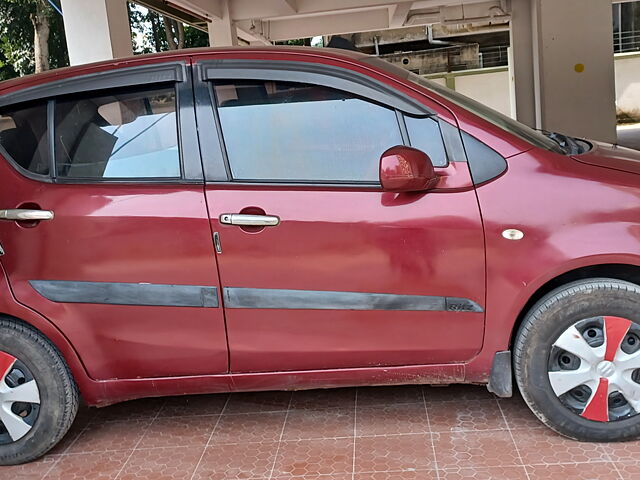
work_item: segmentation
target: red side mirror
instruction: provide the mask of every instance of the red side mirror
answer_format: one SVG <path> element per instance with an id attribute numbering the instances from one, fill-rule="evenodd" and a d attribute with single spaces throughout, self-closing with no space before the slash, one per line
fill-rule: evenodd
<path id="1" fill-rule="evenodd" d="M 434 187 L 438 179 L 429 156 L 425 153 L 417 149 L 405 146 L 394 146 L 383 153 L 380 160 L 380 181 L 382 186 L 385 191 L 401 192 L 424 191 Z"/>

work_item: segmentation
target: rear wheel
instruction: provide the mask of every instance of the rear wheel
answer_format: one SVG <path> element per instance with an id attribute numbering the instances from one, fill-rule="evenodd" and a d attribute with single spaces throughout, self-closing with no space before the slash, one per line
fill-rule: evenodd
<path id="1" fill-rule="evenodd" d="M 72 423 L 78 409 L 78 392 L 67 366 L 56 348 L 39 332 L 25 325 L 6 319 L 0 319 L 0 465 L 9 465 L 23 463 L 40 457 L 56 444 L 68 430 Z"/>
<path id="2" fill-rule="evenodd" d="M 610 279 L 594 279 L 575 282 L 561 287 L 548 294 L 535 305 L 525 318 L 514 343 L 514 364 L 517 383 L 525 401 L 540 420 L 554 430 L 566 436 L 583 441 L 618 441 L 640 437 L 640 286 L 631 283 Z"/>

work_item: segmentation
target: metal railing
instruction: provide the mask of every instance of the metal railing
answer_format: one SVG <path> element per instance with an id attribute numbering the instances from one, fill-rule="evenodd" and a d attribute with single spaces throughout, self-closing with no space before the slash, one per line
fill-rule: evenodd
<path id="1" fill-rule="evenodd" d="M 501 66 L 508 66 L 508 46 L 504 45 L 499 46 L 483 47 L 480 48 L 479 60 L 480 68 L 485 68 Z"/>
<path id="2" fill-rule="evenodd" d="M 627 52 L 640 51 L 640 30 L 634 30 L 630 31 L 626 31 L 614 32 L 614 52 L 617 53 Z"/>

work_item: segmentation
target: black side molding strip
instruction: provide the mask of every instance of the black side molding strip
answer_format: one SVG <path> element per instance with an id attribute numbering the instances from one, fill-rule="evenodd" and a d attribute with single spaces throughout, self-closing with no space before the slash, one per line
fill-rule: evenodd
<path id="1" fill-rule="evenodd" d="M 199 307 L 217 308 L 219 304 L 216 286 L 177 285 L 163 284 L 95 282 L 44 280 L 29 280 L 30 284 L 39 294 L 52 301 L 58 302 L 125 305 L 152 306 Z"/>
<path id="2" fill-rule="evenodd" d="M 326 310 L 386 310 L 409 311 L 430 311 L 483 312 L 482 307 L 472 300 L 463 298 L 437 296 L 407 295 L 336 291 L 327 291 L 272 289 L 224 287 L 224 308 L 281 309 Z"/>

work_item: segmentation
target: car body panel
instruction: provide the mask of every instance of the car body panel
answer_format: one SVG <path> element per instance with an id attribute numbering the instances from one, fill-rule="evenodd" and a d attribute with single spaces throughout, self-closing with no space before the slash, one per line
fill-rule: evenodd
<path id="1" fill-rule="evenodd" d="M 0 175 L 4 184 L 0 197 L 2 208 L 15 208 L 27 204 L 54 211 L 55 219 L 27 227 L 8 221 L 0 222 L 0 237 L 6 254 L 1 259 L 17 301 L 35 310 L 56 324 L 78 351 L 90 377 L 96 379 L 148 377 L 227 372 L 228 362 L 223 313 L 221 308 L 202 308 L 53 302 L 40 295 L 29 282 L 35 280 L 146 283 L 156 284 L 217 286 L 217 273 L 202 185 L 47 184 L 24 178 L 4 160 L 0 164 Z"/>
<path id="2" fill-rule="evenodd" d="M 566 273 L 586 266 L 616 264 L 640 266 L 640 177 L 624 172 L 581 163 L 568 156 L 533 150 L 509 159 L 509 171 L 499 179 L 477 188 L 478 197 L 483 214 L 487 251 L 487 332 L 482 354 L 467 366 L 467 379 L 471 381 L 486 380 L 486 368 L 494 353 L 507 348 L 513 335 L 513 325 L 532 295 L 547 282 Z M 501 233 L 506 228 L 520 229 L 525 235 L 520 241 L 506 240 Z"/>
<path id="3" fill-rule="evenodd" d="M 592 146 L 591 150 L 583 154 L 573 156 L 574 159 L 580 162 L 592 165 L 618 170 L 629 173 L 640 174 L 640 156 L 636 150 L 631 149 L 616 145 L 607 144 L 599 142 L 591 142 Z"/>
<path id="4" fill-rule="evenodd" d="M 344 189 L 340 190 L 278 187 L 223 186 L 209 184 L 206 189 L 213 230 L 220 233 L 222 253 L 217 254 L 223 288 L 234 287 L 457 297 L 472 300 L 481 306 L 484 302 L 484 247 L 481 221 L 474 191 L 447 193 L 396 193 Z M 440 363 L 464 361 L 474 356 L 482 345 L 484 317 L 483 312 L 357 310 L 263 309 L 253 308 L 226 308 L 226 316 L 232 372 L 246 372 Z M 218 217 L 224 213 L 238 213 L 249 207 L 258 208 L 281 219 L 280 225 L 257 232 L 247 232 L 237 226 L 220 224 Z"/>

